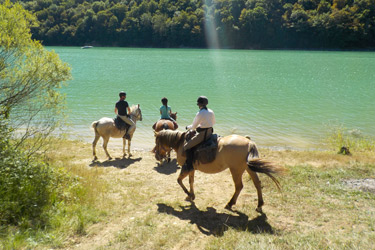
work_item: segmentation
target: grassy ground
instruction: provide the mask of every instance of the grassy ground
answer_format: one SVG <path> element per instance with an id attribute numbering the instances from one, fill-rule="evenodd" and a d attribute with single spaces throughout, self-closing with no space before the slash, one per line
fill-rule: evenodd
<path id="1" fill-rule="evenodd" d="M 185 195 L 176 181 L 180 169 L 174 160 L 170 163 L 159 166 L 150 152 L 138 151 L 130 158 L 107 161 L 101 149 L 97 148 L 99 161 L 91 162 L 91 145 L 78 142 L 61 142 L 50 154 L 51 161 L 62 166 L 75 175 L 80 176 L 86 185 L 86 199 L 81 201 L 88 209 L 87 214 L 81 215 L 81 226 L 73 225 L 74 231 L 68 227 L 62 227 L 61 232 L 54 231 L 54 236 L 61 240 L 37 244 L 33 247 L 43 249 L 53 247 L 68 249 L 374 249 L 375 241 L 375 193 L 362 191 L 346 185 L 346 180 L 371 178 L 375 180 L 375 153 L 370 151 L 360 152 L 353 151 L 351 156 L 339 155 L 335 152 L 295 151 L 274 151 L 260 148 L 262 158 L 284 166 L 289 170 L 286 174 L 278 177 L 282 186 L 281 194 L 267 176 L 260 175 L 265 203 L 262 214 L 256 213 L 257 198 L 256 191 L 248 175 L 243 175 L 244 187 L 232 212 L 223 208 L 235 191 L 229 170 L 212 175 L 196 172 L 195 186 L 196 198 L 194 204 L 185 200 Z M 109 149 L 114 157 L 122 155 L 120 150 Z"/>

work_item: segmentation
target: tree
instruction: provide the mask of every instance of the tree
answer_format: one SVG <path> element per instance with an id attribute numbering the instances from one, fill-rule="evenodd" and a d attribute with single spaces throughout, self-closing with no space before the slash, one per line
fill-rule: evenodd
<path id="1" fill-rule="evenodd" d="M 70 67 L 61 61 L 56 53 L 48 51 L 37 41 L 31 38 L 30 27 L 37 25 L 36 18 L 17 3 L 14 4 L 7 0 L 0 7 L 0 120 L 6 120 L 17 132 L 20 135 L 16 141 L 16 146 L 26 146 L 25 140 L 33 136 L 33 144 L 28 147 L 30 155 L 40 148 L 48 137 L 59 125 L 62 120 L 64 105 L 64 97 L 58 91 L 62 84 L 70 78 Z"/>

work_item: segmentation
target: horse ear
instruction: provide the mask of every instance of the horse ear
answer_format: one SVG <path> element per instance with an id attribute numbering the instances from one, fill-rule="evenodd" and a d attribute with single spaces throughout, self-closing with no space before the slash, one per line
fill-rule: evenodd
<path id="1" fill-rule="evenodd" d="M 140 104 L 138 104 L 138 109 L 140 106 Z"/>

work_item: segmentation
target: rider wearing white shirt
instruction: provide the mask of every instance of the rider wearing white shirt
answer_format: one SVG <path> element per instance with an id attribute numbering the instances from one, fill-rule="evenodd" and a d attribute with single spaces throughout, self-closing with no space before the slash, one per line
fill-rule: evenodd
<path id="1" fill-rule="evenodd" d="M 187 158 L 182 170 L 189 171 L 193 170 L 192 148 L 196 146 L 207 139 L 212 135 L 213 131 L 213 126 L 215 123 L 215 117 L 214 112 L 206 107 L 208 103 L 208 99 L 204 96 L 200 96 L 197 101 L 197 106 L 198 104 L 200 110 L 196 115 L 192 124 L 186 127 L 187 129 L 192 130 L 196 130 L 197 134 L 184 144 L 184 150 L 185 150 Z"/>

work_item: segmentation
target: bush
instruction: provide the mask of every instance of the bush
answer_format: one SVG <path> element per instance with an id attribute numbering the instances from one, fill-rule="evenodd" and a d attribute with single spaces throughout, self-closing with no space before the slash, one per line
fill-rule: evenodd
<path id="1" fill-rule="evenodd" d="M 328 146 L 332 147 L 336 150 L 340 150 L 342 147 L 346 147 L 356 151 L 371 151 L 375 150 L 375 143 L 374 139 L 363 136 L 361 132 L 357 129 L 349 130 L 341 126 L 337 127 L 337 126 L 332 128 L 330 134 L 327 135 L 326 140 Z"/>
<path id="2" fill-rule="evenodd" d="M 43 215 L 53 204 L 58 191 L 58 179 L 62 177 L 60 173 L 47 165 L 34 158 L 29 158 L 20 150 L 13 147 L 10 140 L 9 128 L 3 122 L 0 126 L 0 224 L 4 225 L 9 224 L 31 227 L 31 225 L 35 227 L 43 227 L 47 220 Z"/>

